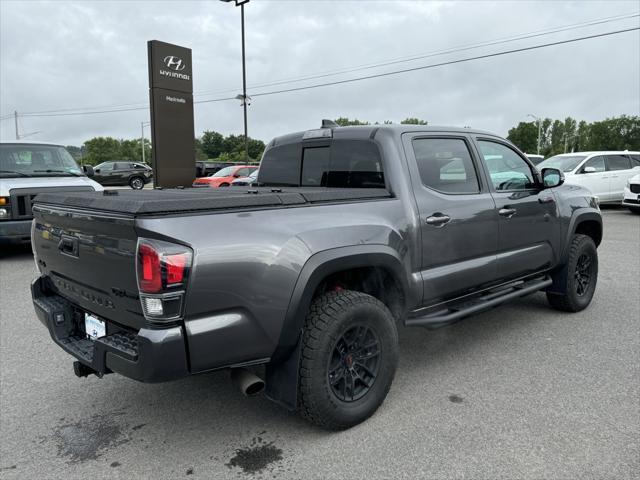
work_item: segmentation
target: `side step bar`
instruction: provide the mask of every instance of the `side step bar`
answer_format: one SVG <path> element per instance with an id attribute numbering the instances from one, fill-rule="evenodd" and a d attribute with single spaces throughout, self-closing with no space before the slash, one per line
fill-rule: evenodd
<path id="1" fill-rule="evenodd" d="M 457 304 L 453 303 L 449 306 L 442 310 L 422 316 L 406 319 L 404 323 L 406 327 L 420 326 L 418 327 L 437 328 L 452 323 L 463 318 L 483 311 L 513 299 L 528 295 L 549 286 L 553 283 L 552 279 L 548 277 L 540 278 L 538 278 L 515 284 L 516 285 L 506 286 L 498 291 L 490 292 L 475 299 Z"/>

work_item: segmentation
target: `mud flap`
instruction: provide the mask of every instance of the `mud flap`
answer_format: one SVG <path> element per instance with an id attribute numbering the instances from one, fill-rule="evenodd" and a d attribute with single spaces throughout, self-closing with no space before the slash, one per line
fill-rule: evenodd
<path id="1" fill-rule="evenodd" d="M 269 363 L 266 368 L 266 386 L 265 395 L 272 401 L 282 406 L 290 411 L 295 411 L 297 407 L 298 381 L 301 350 L 301 341 L 298 341 L 297 345 L 288 357 L 283 360 L 276 363 Z"/>

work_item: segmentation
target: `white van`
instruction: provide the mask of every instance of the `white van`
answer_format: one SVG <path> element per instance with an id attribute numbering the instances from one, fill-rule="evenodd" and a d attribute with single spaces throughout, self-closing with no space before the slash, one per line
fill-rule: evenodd
<path id="1" fill-rule="evenodd" d="M 13 141 L 15 142 L 0 142 L 0 244 L 9 243 L 28 243 L 30 239 L 30 232 L 32 220 L 31 202 L 38 193 L 57 191 L 102 191 L 103 187 L 87 176 L 64 147 L 60 145 L 45 143 Z M 89 169 L 90 175 L 93 169 Z"/>

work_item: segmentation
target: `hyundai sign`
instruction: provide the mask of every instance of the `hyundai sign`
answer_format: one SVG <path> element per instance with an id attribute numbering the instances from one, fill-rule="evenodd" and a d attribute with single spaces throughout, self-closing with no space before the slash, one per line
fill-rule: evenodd
<path id="1" fill-rule="evenodd" d="M 195 175 L 195 156 L 193 106 L 192 57 L 190 49 L 158 41 L 153 40 L 148 42 L 149 81 L 151 113 L 151 130 L 153 149 L 153 164 L 155 186 L 164 188 L 182 186 L 186 187 L 191 186 Z"/>

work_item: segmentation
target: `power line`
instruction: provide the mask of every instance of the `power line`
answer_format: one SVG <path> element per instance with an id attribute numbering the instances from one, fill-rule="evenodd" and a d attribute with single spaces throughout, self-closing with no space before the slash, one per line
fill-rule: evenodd
<path id="1" fill-rule="evenodd" d="M 412 61 L 489 46 L 512 42 L 590 26 L 632 18 L 640 16 L 639 12 L 609 17 L 573 24 L 530 32 L 515 36 L 502 38 L 475 44 L 469 44 L 438 51 L 391 59 L 378 63 L 370 63 L 358 65 L 354 67 L 346 69 L 327 71 L 307 76 L 288 79 L 283 79 L 256 85 L 250 88 L 261 88 L 322 78 L 392 65 Z M 72 112 L 68 115 L 95 114 L 141 110 L 147 109 L 150 105 L 146 102 L 127 103 L 89 107 L 80 107 L 20 113 L 24 116 L 66 116 L 64 115 L 44 115 Z M 205 92 L 196 92 L 193 96 L 204 96 L 219 93 L 235 92 L 237 88 Z M 193 103 L 209 103 L 221 101 L 220 99 L 197 101 Z M 12 115 L 6 115 L 0 119 L 4 120 L 12 117 Z M 130 108 L 118 108 L 120 107 L 132 107 Z"/>
<path id="2" fill-rule="evenodd" d="M 330 86 L 350 83 L 383 77 L 455 64 L 533 50 L 576 42 L 640 30 L 640 26 L 630 28 L 596 34 L 575 38 L 498 52 L 460 59 L 387 72 L 324 83 L 258 93 L 252 94 L 253 97 L 265 96 L 306 90 Z M 142 107 L 84 112 L 54 113 L 37 113 L 21 114 L 21 116 L 38 117 L 45 117 L 68 116 L 98 114 L 142 110 L 149 107 Z M 213 99 L 194 101 L 194 104 L 210 103 L 235 100 L 235 97 L 225 97 Z M 5 116 L 2 120 L 13 117 L 11 116 Z"/>
<path id="3" fill-rule="evenodd" d="M 608 36 L 639 30 L 640 26 L 631 28 L 608 32 L 581 37 L 515 49 L 472 57 L 416 67 L 377 74 L 330 82 L 312 85 L 252 94 L 252 97 L 257 97 L 298 91 L 348 83 L 411 72 L 448 65 L 462 63 L 470 61 L 495 57 L 510 54 L 538 49 L 559 45 L 577 42 L 590 39 Z"/>
<path id="4" fill-rule="evenodd" d="M 303 81 L 327 77 L 364 70 L 424 59 L 436 56 L 466 51 L 483 47 L 490 46 L 528 39 L 576 29 L 632 18 L 640 16 L 640 13 L 636 13 L 621 15 L 558 27 L 530 32 L 519 35 L 473 44 L 469 44 L 442 50 L 391 59 L 383 61 L 379 63 L 370 63 L 358 65 L 347 69 L 332 70 L 297 78 L 277 80 L 275 81 L 251 86 L 252 89 L 291 83 L 295 83 Z M 202 95 L 218 93 L 225 93 L 238 90 L 236 89 L 224 89 L 226 90 L 208 91 L 197 92 L 197 95 Z"/>

